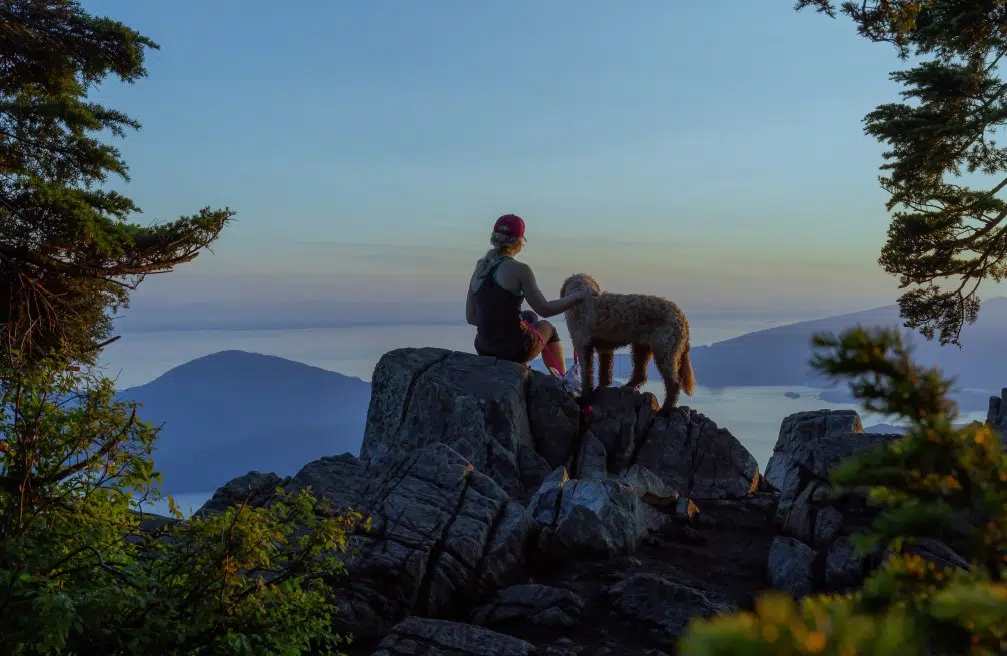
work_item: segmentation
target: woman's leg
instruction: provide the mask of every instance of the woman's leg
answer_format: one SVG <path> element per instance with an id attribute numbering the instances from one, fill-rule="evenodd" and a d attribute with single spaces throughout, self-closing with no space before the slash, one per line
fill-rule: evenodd
<path id="1" fill-rule="evenodd" d="M 555 363 L 560 375 L 564 375 L 566 371 L 565 359 L 561 342 L 557 332 L 553 324 L 546 320 L 541 320 L 534 323 L 535 328 L 545 341 L 544 350 L 547 350 L 552 357 L 542 357 L 547 365 L 551 366 Z M 536 351 L 541 351 L 541 343 Z"/>

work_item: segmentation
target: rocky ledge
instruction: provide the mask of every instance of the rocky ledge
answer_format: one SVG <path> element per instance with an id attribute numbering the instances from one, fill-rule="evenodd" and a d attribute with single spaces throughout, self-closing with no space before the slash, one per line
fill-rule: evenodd
<path id="1" fill-rule="evenodd" d="M 826 471 L 846 454 L 897 436 L 865 434 L 856 412 L 809 411 L 785 418 L 765 478 L 752 456 L 732 434 L 699 412 L 680 406 L 667 419 L 657 416 L 657 398 L 619 388 L 603 389 L 587 415 L 552 377 L 515 364 L 427 347 L 386 353 L 375 369 L 367 426 L 359 457 L 348 454 L 312 461 L 290 479 L 253 471 L 222 486 L 199 513 L 214 512 L 251 494 L 252 504 L 269 504 L 278 485 L 292 491 L 303 487 L 371 517 L 372 529 L 353 536 L 344 575 L 332 579 L 340 594 L 339 629 L 353 634 L 352 654 L 411 655 L 609 654 L 670 655 L 689 619 L 747 607 L 758 592 L 773 586 L 799 595 L 854 585 L 873 563 L 853 556 L 848 535 L 871 517 L 864 499 L 829 495 Z M 930 555 L 954 562 L 954 552 L 935 544 Z"/>

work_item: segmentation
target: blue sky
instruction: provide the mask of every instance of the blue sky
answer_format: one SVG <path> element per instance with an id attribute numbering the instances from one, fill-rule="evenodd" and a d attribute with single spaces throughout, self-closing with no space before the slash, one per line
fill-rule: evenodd
<path id="1" fill-rule="evenodd" d="M 84 7 L 131 24 L 163 46 L 149 57 L 150 78 L 130 86 L 106 85 L 93 96 L 136 117 L 145 127 L 120 144 L 133 178 L 125 188 L 144 210 L 143 220 L 168 219 L 208 205 L 233 207 L 238 220 L 214 247 L 215 254 L 145 283 L 135 305 L 202 301 L 225 307 L 285 300 L 374 301 L 401 306 L 459 300 L 474 262 L 485 250 L 491 223 L 500 213 L 517 212 L 527 220 L 529 244 L 523 255 L 551 297 L 567 274 L 587 270 L 611 290 L 663 293 L 696 311 L 732 311 L 759 307 L 817 315 L 895 302 L 896 284 L 875 264 L 888 224 L 877 179 L 882 147 L 862 132 L 862 117 L 878 104 L 897 99 L 887 72 L 900 66 L 891 48 L 859 39 L 848 20 L 792 11 L 792 0 L 677 2 L 665 0 L 515 0 L 510 2 L 389 0 L 268 3 L 255 0 L 140 2 L 133 0 L 85 0 Z"/>

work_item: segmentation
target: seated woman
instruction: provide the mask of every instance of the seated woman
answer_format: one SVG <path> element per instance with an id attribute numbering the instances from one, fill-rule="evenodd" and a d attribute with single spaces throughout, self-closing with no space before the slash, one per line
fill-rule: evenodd
<path id="1" fill-rule="evenodd" d="M 525 224 L 519 216 L 509 214 L 500 217 L 495 223 L 490 240 L 492 247 L 477 263 L 467 292 L 466 317 L 469 324 L 478 328 L 474 346 L 478 354 L 526 364 L 540 355 L 545 347 L 560 368 L 559 374 L 565 374 L 565 361 L 559 336 L 553 324 L 543 319 L 524 323 L 522 319 L 537 319 L 534 314 L 522 316 L 521 305 L 526 299 L 533 311 L 543 317 L 555 316 L 580 303 L 591 295 L 590 290 L 551 301 L 545 298 L 538 286 L 531 267 L 512 258 L 521 250 L 524 240 Z"/>

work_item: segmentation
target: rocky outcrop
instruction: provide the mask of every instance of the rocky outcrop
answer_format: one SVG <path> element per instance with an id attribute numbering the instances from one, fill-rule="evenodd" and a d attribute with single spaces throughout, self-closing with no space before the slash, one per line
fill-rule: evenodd
<path id="1" fill-rule="evenodd" d="M 838 591 L 859 583 L 876 559 L 859 557 L 852 547 L 851 534 L 867 528 L 874 514 L 863 494 L 849 492 L 841 496 L 835 494 L 829 481 L 830 471 L 844 459 L 860 451 L 900 438 L 899 434 L 878 434 L 864 433 L 859 415 L 853 410 L 821 410 L 793 414 L 783 420 L 778 440 L 766 471 L 766 478 L 780 491 L 773 522 L 782 536 L 774 542 L 767 568 L 774 585 L 799 596 L 816 591 Z"/>
<path id="2" fill-rule="evenodd" d="M 436 443 L 447 444 L 470 461 L 477 470 L 491 477 L 511 496 L 521 499 L 533 492 L 553 466 L 549 463 L 566 457 L 576 428 L 567 418 L 578 411 L 573 399 L 566 395 L 566 412 L 559 396 L 559 385 L 542 379 L 533 386 L 543 401 L 551 398 L 558 402 L 548 409 L 542 404 L 529 402 L 533 372 L 524 366 L 494 359 L 430 348 L 406 348 L 389 352 L 380 359 L 374 372 L 367 424 L 361 448 L 361 460 L 370 465 L 381 465 L 417 448 Z M 532 433 L 532 417 L 538 427 L 549 430 L 548 441 L 538 448 Z"/>
<path id="3" fill-rule="evenodd" d="M 394 465 L 366 486 L 356 507 L 373 522 L 370 531 L 356 535 L 353 554 L 345 563 L 349 576 L 335 581 L 342 588 L 340 620 L 359 636 L 380 634 L 405 615 L 451 616 L 475 600 L 517 581 L 523 571 L 528 523 L 523 507 L 512 499 L 491 479 L 475 470 L 472 464 L 444 444 L 431 444 L 395 461 Z"/>
<path id="4" fill-rule="evenodd" d="M 845 456 L 897 436 L 863 434 L 859 415 L 850 411 L 798 413 L 785 419 L 764 481 L 750 452 L 727 430 L 689 407 L 675 408 L 668 417 L 657 417 L 657 398 L 622 388 L 600 389 L 586 414 L 552 377 L 512 363 L 435 349 L 401 349 L 385 354 L 375 370 L 368 424 L 359 459 L 348 454 L 313 461 L 289 479 L 255 472 L 224 485 L 201 512 L 213 512 L 246 498 L 253 504 L 272 503 L 278 486 L 290 491 L 309 487 L 338 507 L 352 507 L 371 519 L 371 530 L 353 533 L 344 573 L 330 576 L 339 600 L 338 630 L 354 635 L 350 654 L 550 654 L 554 656 L 674 653 L 673 642 L 690 620 L 748 606 L 753 596 L 771 585 L 799 596 L 822 588 L 839 589 L 859 581 L 866 564 L 853 552 L 850 534 L 870 516 L 862 497 L 836 498 L 828 487 L 828 471 Z M 936 544 L 927 547 L 932 557 L 956 558 Z"/>
<path id="5" fill-rule="evenodd" d="M 695 499 L 741 497 L 754 491 L 759 483 L 759 466 L 751 455 L 731 433 L 703 415 L 686 407 L 676 408 L 669 418 L 657 417 L 658 403 L 653 394 L 611 387 L 598 391 L 590 414 L 581 415 L 577 404 L 553 377 L 510 362 L 442 350 L 406 348 L 390 352 L 380 359 L 374 374 L 367 426 L 361 450 L 361 460 L 370 465 L 379 465 L 432 442 L 448 444 L 517 499 L 527 499 L 552 469 L 566 465 L 575 479 L 613 479 L 636 464 L 648 468 L 678 493 Z"/>

